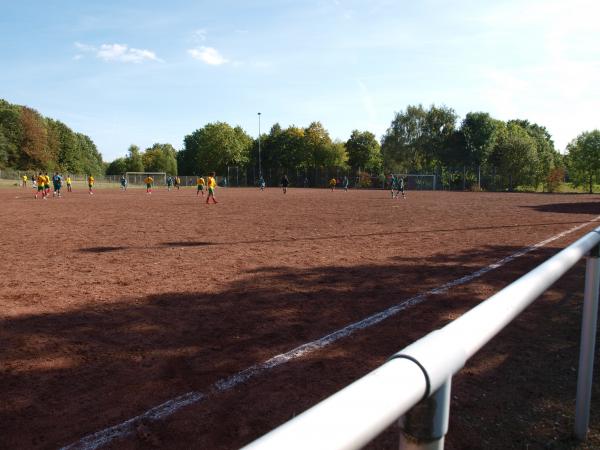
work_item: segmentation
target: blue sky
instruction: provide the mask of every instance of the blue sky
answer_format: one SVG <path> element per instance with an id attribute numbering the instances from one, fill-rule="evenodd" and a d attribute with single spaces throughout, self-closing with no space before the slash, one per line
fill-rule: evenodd
<path id="1" fill-rule="evenodd" d="M 60 119 L 75 130 L 90 135 L 107 161 L 124 155 L 132 142 L 145 149 L 155 142 L 170 143 L 181 149 L 184 136 L 212 121 L 222 121 L 241 126 L 252 136 L 259 134 L 257 112 L 261 112 L 261 131 L 267 132 L 273 124 L 306 126 L 313 120 L 320 120 L 334 139 L 346 140 L 353 129 L 370 130 L 380 138 L 397 112 L 412 104 L 451 106 L 462 118 L 468 111 L 486 111 L 501 120 L 524 118 L 547 127 L 560 151 L 582 131 L 598 128 L 598 106 L 600 102 L 600 29 L 597 25 L 600 2 L 589 0 L 502 1 L 432 0 L 417 1 L 365 0 L 154 1 L 0 1 L 0 98 L 33 107 L 46 116 Z"/>

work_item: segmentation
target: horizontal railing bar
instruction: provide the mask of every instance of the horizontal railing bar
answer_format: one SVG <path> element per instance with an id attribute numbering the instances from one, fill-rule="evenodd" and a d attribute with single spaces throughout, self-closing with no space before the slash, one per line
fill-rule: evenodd
<path id="1" fill-rule="evenodd" d="M 246 446 L 245 450 L 314 449 L 358 449 L 369 442 L 422 399 L 424 394 L 430 395 L 464 366 L 465 362 L 486 344 L 520 313 L 580 260 L 583 256 L 600 243 L 600 227 L 578 240 L 539 266 L 441 329 L 428 334 L 399 352 L 389 361 L 370 373 L 286 423 Z"/>
<path id="2" fill-rule="evenodd" d="M 412 361 L 405 359 L 394 359 L 351 384 L 307 411 L 268 434 L 248 445 L 244 449 L 279 450 L 283 449 L 290 450 L 323 449 L 327 448 L 344 449 L 360 448 L 368 443 L 391 423 L 424 397 L 426 390 L 426 384 L 422 369 Z M 365 427 L 367 421 L 371 426 Z"/>

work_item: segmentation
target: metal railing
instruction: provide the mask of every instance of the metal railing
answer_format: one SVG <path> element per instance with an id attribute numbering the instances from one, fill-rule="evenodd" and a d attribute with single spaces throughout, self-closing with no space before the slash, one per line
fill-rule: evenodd
<path id="1" fill-rule="evenodd" d="M 584 441 L 588 430 L 600 279 L 600 231 L 599 227 L 446 326 L 429 334 L 392 356 L 385 364 L 298 416 L 245 447 L 246 450 L 313 449 L 358 449 L 372 440 L 401 416 L 400 449 L 442 449 L 448 425 L 452 376 L 458 372 L 469 359 L 582 258 L 587 255 L 587 259 L 575 417 L 575 437 Z"/>

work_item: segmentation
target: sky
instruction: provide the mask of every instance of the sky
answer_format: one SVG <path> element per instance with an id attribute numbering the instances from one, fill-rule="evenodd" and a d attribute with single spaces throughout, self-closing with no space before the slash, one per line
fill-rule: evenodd
<path id="1" fill-rule="evenodd" d="M 106 162 L 125 155 L 131 143 L 144 149 L 159 141 L 182 149 L 184 136 L 216 120 L 243 127 L 254 138 L 260 132 L 267 133 L 273 124 L 304 126 L 319 120 L 334 139 L 346 141 L 354 129 L 371 131 L 380 139 L 397 113 L 412 105 L 452 107 L 462 120 L 469 111 L 484 111 L 501 120 L 524 119 L 546 126 L 560 152 L 581 132 L 599 128 L 600 82 L 600 2 L 594 0 L 487 1 L 483 0 L 294 0 L 218 1 L 146 0 L 62 1 L 0 0 L 0 98 L 30 107 L 92 137 Z"/>

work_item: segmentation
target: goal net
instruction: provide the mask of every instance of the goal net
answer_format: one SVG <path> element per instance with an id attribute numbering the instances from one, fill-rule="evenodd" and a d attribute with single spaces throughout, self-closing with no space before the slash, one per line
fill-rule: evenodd
<path id="1" fill-rule="evenodd" d="M 125 176 L 129 185 L 144 185 L 146 184 L 144 180 L 149 176 L 154 180 L 154 185 L 166 185 L 167 174 L 164 172 L 126 172 Z"/>
<path id="2" fill-rule="evenodd" d="M 405 189 L 410 190 L 435 190 L 436 182 L 436 176 L 432 174 L 394 174 L 394 175 L 398 181 L 400 178 L 404 179 L 404 185 Z M 391 177 L 387 182 L 391 183 Z"/>

